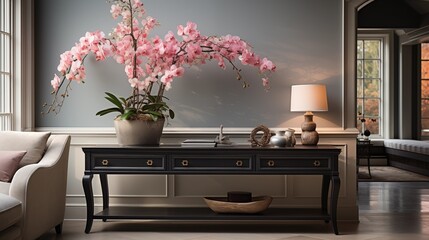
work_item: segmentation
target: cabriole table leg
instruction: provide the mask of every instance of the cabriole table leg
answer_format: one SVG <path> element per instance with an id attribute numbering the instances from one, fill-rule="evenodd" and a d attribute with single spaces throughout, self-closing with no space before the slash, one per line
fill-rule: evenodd
<path id="1" fill-rule="evenodd" d="M 84 175 L 82 181 L 84 191 L 85 195 L 87 210 L 87 220 L 85 229 L 85 233 L 89 233 L 91 229 L 93 221 L 94 209 L 94 203 L 92 185 L 92 181 L 93 175 Z"/>

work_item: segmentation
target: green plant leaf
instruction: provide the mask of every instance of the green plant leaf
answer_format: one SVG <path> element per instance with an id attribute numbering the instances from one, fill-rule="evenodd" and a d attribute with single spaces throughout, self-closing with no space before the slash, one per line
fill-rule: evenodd
<path id="1" fill-rule="evenodd" d="M 141 108 L 144 110 L 155 110 L 164 106 L 165 106 L 165 103 L 150 103 L 145 105 Z"/>
<path id="2" fill-rule="evenodd" d="M 108 92 L 104 92 L 109 96 L 104 98 L 106 99 L 119 108 L 121 113 L 123 114 L 124 112 L 124 108 L 119 99 L 114 95 Z"/>
<path id="3" fill-rule="evenodd" d="M 157 121 L 158 120 L 158 116 L 152 115 L 150 115 L 153 121 Z"/>
<path id="4" fill-rule="evenodd" d="M 128 107 L 128 103 L 126 99 L 122 97 L 118 98 L 122 101 L 122 104 L 125 108 Z"/>
<path id="5" fill-rule="evenodd" d="M 156 102 L 157 97 L 155 96 L 149 95 L 147 96 L 149 101 L 149 102 L 154 103 Z"/>
<path id="6" fill-rule="evenodd" d="M 121 116 L 121 120 L 129 120 L 131 116 L 136 115 L 137 110 L 134 108 L 128 108 L 130 109 L 126 109 L 124 113 Z"/>
<path id="7" fill-rule="evenodd" d="M 154 111 L 149 110 L 144 112 L 147 113 L 151 115 L 152 116 L 161 117 L 164 115 L 162 113 Z"/>
<path id="8" fill-rule="evenodd" d="M 121 113 L 121 110 L 118 108 L 107 108 L 109 109 L 105 109 L 100 111 L 96 113 L 97 116 L 101 116 L 111 113 L 117 112 Z"/>
<path id="9" fill-rule="evenodd" d="M 169 117 L 172 119 L 174 119 L 175 115 L 174 111 L 170 109 L 169 110 Z"/>

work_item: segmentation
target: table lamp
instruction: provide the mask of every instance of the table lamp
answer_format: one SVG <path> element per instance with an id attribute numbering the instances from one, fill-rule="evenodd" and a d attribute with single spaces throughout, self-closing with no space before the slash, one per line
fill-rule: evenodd
<path id="1" fill-rule="evenodd" d="M 326 87 L 325 85 L 315 84 L 308 84 L 304 85 L 293 85 L 291 88 L 291 104 L 290 108 L 291 112 L 305 112 L 304 117 L 304 121 L 301 126 L 302 131 L 301 138 L 301 143 L 304 145 L 317 145 L 319 140 L 319 136 L 316 130 L 316 124 L 313 120 L 313 112 L 324 111 L 328 110 Z"/>

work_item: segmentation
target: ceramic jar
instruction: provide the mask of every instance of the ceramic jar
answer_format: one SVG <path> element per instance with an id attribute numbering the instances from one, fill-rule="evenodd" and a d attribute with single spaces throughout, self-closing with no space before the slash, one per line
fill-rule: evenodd
<path id="1" fill-rule="evenodd" d="M 285 132 L 286 143 L 286 147 L 294 147 L 296 143 L 295 132 L 295 130 L 290 128 L 288 128 Z"/>
<path id="2" fill-rule="evenodd" d="M 276 131 L 275 135 L 273 135 L 270 139 L 270 144 L 271 144 L 277 147 L 285 147 L 287 142 L 285 134 L 286 131 Z"/>

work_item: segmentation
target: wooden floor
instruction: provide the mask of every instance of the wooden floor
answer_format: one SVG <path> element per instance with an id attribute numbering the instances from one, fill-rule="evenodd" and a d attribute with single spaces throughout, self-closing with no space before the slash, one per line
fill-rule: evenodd
<path id="1" fill-rule="evenodd" d="M 65 221 L 62 235 L 55 235 L 54 231 L 45 234 L 40 240 L 51 240 L 55 239 L 76 240 L 86 239 L 93 240 L 109 240 L 128 239 L 161 240 L 165 239 L 180 240 L 196 240 L 200 239 L 215 240 L 235 239 L 240 240 L 308 240 L 333 239 L 391 240 L 412 240 L 429 239 L 429 182 L 359 182 L 359 195 L 360 223 L 339 222 L 339 228 L 341 235 L 337 236 L 333 234 L 330 226 L 322 221 L 300 222 L 265 222 L 261 223 L 255 222 L 244 224 L 215 222 L 208 223 L 200 222 L 185 223 L 171 222 L 110 222 L 106 223 L 95 221 L 90 235 L 84 233 L 85 221 Z"/>

